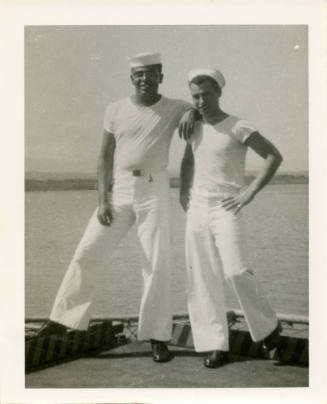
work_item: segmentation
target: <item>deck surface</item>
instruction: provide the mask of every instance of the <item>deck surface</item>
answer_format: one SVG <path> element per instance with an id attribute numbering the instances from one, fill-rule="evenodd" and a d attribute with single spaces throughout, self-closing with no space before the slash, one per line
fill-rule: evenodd
<path id="1" fill-rule="evenodd" d="M 148 387 L 169 388 L 216 388 L 239 387 L 308 387 L 308 368 L 295 365 L 283 364 L 272 360 L 258 359 L 230 355 L 230 363 L 219 369 L 208 369 L 203 366 L 202 355 L 183 348 L 169 347 L 174 356 L 170 362 L 159 364 L 152 361 L 149 343 L 133 341 L 133 342 L 107 351 L 82 357 L 75 360 L 27 374 L 25 381 L 26 388 L 144 388 Z"/>

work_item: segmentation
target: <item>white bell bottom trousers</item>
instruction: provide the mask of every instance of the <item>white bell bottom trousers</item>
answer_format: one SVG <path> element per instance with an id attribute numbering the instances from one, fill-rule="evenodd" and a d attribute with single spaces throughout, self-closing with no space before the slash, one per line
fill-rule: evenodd
<path id="1" fill-rule="evenodd" d="M 91 218 L 65 275 L 56 297 L 50 319 L 71 328 L 82 330 L 87 329 L 90 317 L 93 300 L 99 275 L 105 270 L 115 271 L 120 269 L 110 267 L 111 259 L 119 243 L 135 222 L 137 226 L 137 232 L 143 251 L 143 292 L 139 311 L 138 340 L 156 339 L 165 341 L 171 339 L 172 323 L 172 316 L 170 290 L 171 271 L 170 222 L 170 205 L 169 182 L 166 171 L 162 171 L 139 177 L 133 177 L 131 173 L 121 173 L 115 178 L 115 182 L 111 196 L 111 203 L 113 211 L 113 223 L 109 226 L 104 226 L 99 223 L 96 210 Z"/>
<path id="2" fill-rule="evenodd" d="M 265 295 L 261 285 L 256 278 L 252 270 L 246 267 L 244 260 L 245 252 L 242 212 L 235 214 L 222 208 L 221 199 L 225 194 L 220 197 L 197 196 L 192 198 L 187 214 L 186 237 L 186 254 L 188 307 L 195 349 L 199 352 L 215 350 L 229 351 L 229 336 L 227 323 L 223 281 L 224 277 L 231 285 L 236 295 L 246 320 L 252 339 L 257 342 L 269 335 L 277 325 L 277 318 Z"/>

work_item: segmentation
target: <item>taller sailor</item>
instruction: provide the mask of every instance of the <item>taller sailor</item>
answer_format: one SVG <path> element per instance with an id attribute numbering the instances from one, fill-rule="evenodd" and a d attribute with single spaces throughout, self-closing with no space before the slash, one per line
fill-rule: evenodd
<path id="1" fill-rule="evenodd" d="M 195 115 L 192 105 L 180 100 L 167 98 L 158 92 L 159 86 L 163 79 L 161 57 L 159 53 L 143 53 L 130 58 L 131 80 L 134 87 L 134 95 L 113 103 L 107 107 L 104 118 L 104 134 L 98 161 L 98 184 L 99 206 L 95 211 L 77 248 L 57 294 L 50 317 L 50 321 L 39 331 L 39 336 L 65 332 L 67 327 L 79 330 L 87 330 L 90 317 L 97 276 L 102 270 L 110 268 L 110 261 L 119 243 L 135 222 L 138 236 L 143 250 L 143 292 L 139 313 L 138 340 L 151 340 L 153 359 L 158 362 L 170 360 L 170 355 L 165 342 L 171 338 L 172 326 L 172 313 L 170 291 L 171 270 L 170 219 L 170 203 L 169 180 L 166 169 L 168 164 L 169 149 L 173 134 L 180 121 L 184 132 L 193 126 Z M 108 187 L 113 182 L 112 191 L 108 193 Z"/>

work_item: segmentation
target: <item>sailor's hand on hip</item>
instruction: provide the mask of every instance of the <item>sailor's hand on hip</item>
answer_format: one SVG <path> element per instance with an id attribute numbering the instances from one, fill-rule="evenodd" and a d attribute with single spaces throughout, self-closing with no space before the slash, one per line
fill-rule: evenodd
<path id="1" fill-rule="evenodd" d="M 111 207 L 109 204 L 104 204 L 106 205 L 100 205 L 98 208 L 97 217 L 100 223 L 101 224 L 105 226 L 109 226 L 112 224 L 113 220 L 112 208 Z"/>
<path id="2" fill-rule="evenodd" d="M 246 205 L 252 201 L 254 197 L 253 193 L 246 190 L 242 192 L 241 191 L 238 195 L 230 196 L 226 197 L 222 199 L 222 206 L 225 210 L 229 211 L 233 211 L 235 215 Z"/>

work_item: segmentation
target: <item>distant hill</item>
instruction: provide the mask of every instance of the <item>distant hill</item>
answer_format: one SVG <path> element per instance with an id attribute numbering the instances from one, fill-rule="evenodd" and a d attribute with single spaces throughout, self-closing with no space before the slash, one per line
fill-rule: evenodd
<path id="1" fill-rule="evenodd" d="M 62 173 L 50 172 L 27 171 L 25 174 L 25 179 L 32 180 L 44 181 L 53 180 L 57 180 L 61 181 L 66 180 L 80 180 L 91 179 L 95 180 L 95 173 L 67 172 Z"/>
<path id="2" fill-rule="evenodd" d="M 30 191 L 66 190 L 95 190 L 97 183 L 96 179 L 93 174 L 77 174 L 73 173 L 55 174 L 41 173 L 27 172 L 25 178 L 25 190 Z M 281 173 L 275 176 L 270 183 L 272 185 L 303 184 L 308 184 L 309 180 L 308 173 L 304 172 L 299 173 Z M 179 177 L 170 177 L 170 186 L 173 188 L 179 188 Z M 246 176 L 246 182 L 248 183 L 255 177 L 251 173 Z"/>
<path id="3" fill-rule="evenodd" d="M 299 174 L 301 175 L 293 174 L 287 174 L 282 173 L 277 175 L 270 181 L 269 185 L 278 185 L 299 184 L 308 184 L 309 182 L 309 178 L 308 174 Z M 170 179 L 170 186 L 173 188 L 179 188 L 179 178 L 174 177 Z M 253 180 L 255 176 L 253 175 L 246 175 L 245 182 L 248 184 Z"/>

